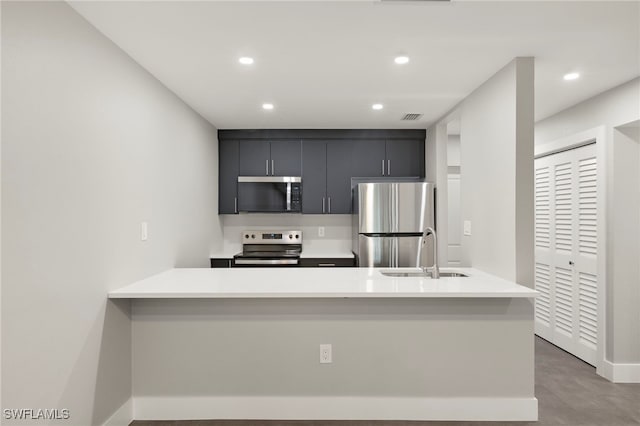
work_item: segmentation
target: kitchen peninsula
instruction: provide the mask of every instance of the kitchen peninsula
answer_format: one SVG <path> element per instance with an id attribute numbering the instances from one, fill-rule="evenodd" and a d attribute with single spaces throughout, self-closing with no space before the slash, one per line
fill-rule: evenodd
<path id="1" fill-rule="evenodd" d="M 451 277 L 435 280 L 425 277 L 390 277 L 382 274 L 388 270 L 376 268 L 254 268 L 250 269 L 173 269 L 108 293 L 110 299 L 132 299 L 133 393 L 136 419 L 365 419 L 430 420 L 537 420 L 537 401 L 534 395 L 533 301 L 536 291 L 471 268 L 456 268 L 469 277 Z M 319 345 L 331 345 L 328 363 L 320 363 Z"/>

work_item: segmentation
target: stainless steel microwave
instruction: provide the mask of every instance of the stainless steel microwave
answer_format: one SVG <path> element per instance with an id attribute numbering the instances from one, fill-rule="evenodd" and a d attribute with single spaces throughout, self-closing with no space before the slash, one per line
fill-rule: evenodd
<path id="1" fill-rule="evenodd" d="M 274 213 L 278 212 L 297 213 L 301 212 L 301 192 L 302 186 L 301 181 L 301 177 L 267 176 L 238 176 L 238 212 L 253 212 Z"/>

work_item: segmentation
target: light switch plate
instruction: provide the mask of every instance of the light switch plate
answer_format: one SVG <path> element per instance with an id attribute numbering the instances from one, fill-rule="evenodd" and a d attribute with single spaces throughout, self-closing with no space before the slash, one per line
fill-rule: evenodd
<path id="1" fill-rule="evenodd" d="M 320 237 L 324 237 L 325 235 L 325 229 L 322 225 L 321 227 L 318 227 L 318 236 Z"/>
<path id="2" fill-rule="evenodd" d="M 463 232 L 465 236 L 470 236 L 471 234 L 471 221 L 467 220 L 466 219 L 463 223 Z"/>
<path id="3" fill-rule="evenodd" d="M 148 237 L 148 226 L 147 222 L 141 222 L 140 233 L 141 241 L 147 241 Z"/>
<path id="4" fill-rule="evenodd" d="M 320 347 L 320 363 L 332 363 L 332 345 L 330 344 L 321 344 Z"/>

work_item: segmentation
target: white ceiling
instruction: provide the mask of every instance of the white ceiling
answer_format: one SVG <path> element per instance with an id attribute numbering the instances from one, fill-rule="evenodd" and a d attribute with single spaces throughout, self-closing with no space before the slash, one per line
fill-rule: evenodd
<path id="1" fill-rule="evenodd" d="M 516 56 L 536 56 L 536 119 L 540 119 L 640 75 L 640 2 L 490 2 L 474 1 L 436 2 L 378 2 L 372 1 L 304 2 L 181 2 L 159 1 L 143 2 L 82 1 L 70 5 L 217 128 L 426 128 Z M 576 70 L 583 75 L 578 81 L 564 82 L 562 74 Z M 406 113 L 424 113 L 421 121 L 405 122 L 399 120 Z M 397 66 L 392 59 L 402 53 L 411 57 L 409 65 Z M 247 68 L 236 61 L 241 56 L 254 56 L 255 64 Z M 262 102 L 273 102 L 275 110 L 262 111 Z M 384 103 L 384 110 L 372 111 L 371 103 Z"/>

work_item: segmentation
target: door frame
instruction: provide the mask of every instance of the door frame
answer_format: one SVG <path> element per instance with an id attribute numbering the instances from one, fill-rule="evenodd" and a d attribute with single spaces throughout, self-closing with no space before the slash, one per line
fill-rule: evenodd
<path id="1" fill-rule="evenodd" d="M 540 158 L 594 143 L 596 147 L 597 175 L 597 207 L 598 211 L 597 224 L 598 232 L 597 255 L 597 278 L 598 294 L 597 315 L 598 320 L 597 335 L 598 340 L 597 349 L 596 374 L 607 378 L 605 361 L 607 342 L 606 330 L 607 306 L 607 283 L 606 279 L 607 269 L 606 263 L 607 247 L 607 188 L 608 184 L 607 171 L 608 160 L 606 138 L 606 129 L 604 125 L 587 130 L 550 142 L 535 146 L 534 153 L 534 159 Z"/>

